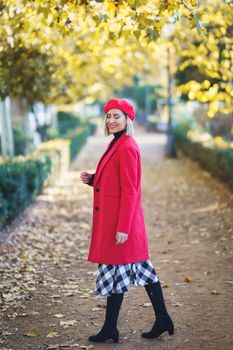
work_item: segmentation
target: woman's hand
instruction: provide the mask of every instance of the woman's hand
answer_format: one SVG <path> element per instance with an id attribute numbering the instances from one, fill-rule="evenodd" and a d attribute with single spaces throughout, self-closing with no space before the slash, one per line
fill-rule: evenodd
<path id="1" fill-rule="evenodd" d="M 128 234 L 121 232 L 117 232 L 116 235 L 116 244 L 122 244 L 126 242 L 128 238 Z"/>
<path id="2" fill-rule="evenodd" d="M 81 172 L 80 177 L 83 183 L 86 183 L 84 184 L 88 183 L 92 175 L 93 174 L 91 174 L 87 172 Z"/>

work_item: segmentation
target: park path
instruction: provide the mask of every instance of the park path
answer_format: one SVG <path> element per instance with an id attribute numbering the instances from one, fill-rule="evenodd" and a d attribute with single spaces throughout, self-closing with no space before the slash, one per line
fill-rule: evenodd
<path id="1" fill-rule="evenodd" d="M 81 170 L 94 171 L 98 160 L 112 137 L 104 138 L 99 130 L 95 136 L 90 137 L 71 168 L 53 187 L 47 188 L 23 214 L 17 225 L 12 225 L 9 238 L 0 249 L 0 304 L 2 308 L 0 315 L 0 350 L 76 349 L 163 350 L 173 349 L 186 350 L 229 350 L 233 348 L 233 258 L 232 195 L 226 186 L 211 177 L 194 163 L 185 158 L 167 159 L 163 157 L 165 139 L 164 135 L 146 134 L 139 127 L 135 137 L 140 146 L 142 157 L 142 165 L 143 205 L 149 241 L 150 256 L 162 284 L 167 306 L 175 324 L 175 334 L 172 338 L 165 334 L 156 340 L 149 341 L 140 337 L 141 331 L 150 329 L 153 319 L 153 312 L 143 287 L 135 288 L 125 295 L 119 320 L 121 339 L 119 344 L 92 344 L 86 339 L 101 327 L 105 311 L 105 298 L 93 296 L 96 266 L 86 261 L 90 238 L 92 206 L 92 188 L 81 183 L 79 178 Z"/>

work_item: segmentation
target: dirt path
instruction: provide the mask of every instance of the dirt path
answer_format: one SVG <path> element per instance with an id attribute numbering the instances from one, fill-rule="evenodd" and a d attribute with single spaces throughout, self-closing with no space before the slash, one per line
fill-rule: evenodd
<path id="1" fill-rule="evenodd" d="M 154 264 L 162 284 L 167 306 L 175 324 L 175 334 L 172 338 L 165 334 L 156 340 L 149 341 L 140 337 L 141 331 L 150 329 L 153 321 L 153 312 L 143 287 L 133 288 L 125 296 L 119 320 L 121 339 L 117 346 L 110 343 L 96 345 L 88 342 L 87 338 L 101 327 L 105 311 L 105 298 L 93 296 L 96 265 L 86 262 L 91 228 L 92 189 L 79 181 L 79 172 L 83 170 L 94 171 L 97 162 L 110 139 L 106 139 L 100 134 L 89 139 L 72 168 L 53 188 L 47 189 L 23 215 L 18 226 L 13 228 L 9 240 L 2 248 L 0 257 L 1 323 L 0 350 L 73 349 L 112 349 L 127 350 L 131 349 L 228 350 L 233 349 L 233 257 L 232 196 L 226 187 L 201 170 L 192 162 L 184 158 L 173 160 L 163 159 L 164 135 L 145 134 L 139 131 L 135 137 L 140 145 L 143 163 L 143 205 L 150 246 L 150 258 Z"/>

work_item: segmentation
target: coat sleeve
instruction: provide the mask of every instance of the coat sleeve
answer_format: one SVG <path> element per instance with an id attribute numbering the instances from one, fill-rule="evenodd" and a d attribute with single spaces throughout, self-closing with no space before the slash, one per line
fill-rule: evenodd
<path id="1" fill-rule="evenodd" d="M 120 201 L 120 205 L 117 226 L 117 231 L 128 233 L 130 232 L 131 225 L 135 209 L 137 199 L 138 187 L 138 167 L 139 155 L 136 149 L 130 148 L 126 148 L 121 151 L 119 156 L 120 186 L 120 194 L 121 192 Z"/>

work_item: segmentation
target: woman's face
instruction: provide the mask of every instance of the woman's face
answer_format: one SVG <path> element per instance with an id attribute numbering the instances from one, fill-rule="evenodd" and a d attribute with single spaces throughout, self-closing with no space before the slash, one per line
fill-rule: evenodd
<path id="1" fill-rule="evenodd" d="M 125 116 L 121 110 L 117 109 L 112 109 L 108 111 L 106 119 L 106 123 L 109 131 L 109 133 L 115 133 L 125 129 L 126 127 L 127 121 Z"/>

